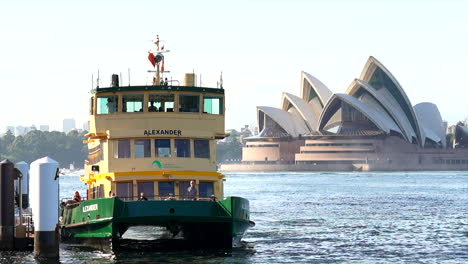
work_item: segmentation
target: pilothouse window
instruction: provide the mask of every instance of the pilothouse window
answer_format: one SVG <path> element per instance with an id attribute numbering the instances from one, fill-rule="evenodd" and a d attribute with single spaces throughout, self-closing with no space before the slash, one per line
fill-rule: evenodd
<path id="1" fill-rule="evenodd" d="M 107 114 L 116 113 L 118 108 L 118 96 L 116 95 L 110 95 L 108 96 L 99 96 L 97 99 L 97 114 Z"/>
<path id="2" fill-rule="evenodd" d="M 90 115 L 93 115 L 94 113 L 94 97 L 91 97 L 90 102 Z"/>
<path id="3" fill-rule="evenodd" d="M 212 114 L 223 114 L 223 108 L 222 97 L 218 97 L 206 96 L 204 98 L 204 108 L 203 112 L 205 113 Z"/>
<path id="4" fill-rule="evenodd" d="M 149 94 L 148 102 L 147 109 L 148 107 L 148 112 L 173 112 L 174 110 L 174 94 Z"/>
<path id="5" fill-rule="evenodd" d="M 179 112 L 199 112 L 199 102 L 200 98 L 199 95 L 180 95 L 179 98 Z"/>
<path id="6" fill-rule="evenodd" d="M 143 112 L 143 98 L 144 98 L 143 94 L 128 94 L 122 96 L 122 101 L 123 107 L 122 112 L 128 112 L 126 113 L 133 112 Z"/>

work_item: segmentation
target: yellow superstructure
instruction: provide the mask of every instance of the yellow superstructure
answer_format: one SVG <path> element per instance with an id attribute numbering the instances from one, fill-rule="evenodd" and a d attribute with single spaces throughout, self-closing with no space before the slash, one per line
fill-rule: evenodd
<path id="1" fill-rule="evenodd" d="M 188 86 L 171 86 L 166 83 L 162 85 L 97 88 L 93 90 L 90 102 L 90 118 L 88 138 L 85 142 L 88 146 L 89 154 L 85 166 L 85 175 L 80 179 L 88 184 L 88 199 L 108 197 L 114 193 L 121 198 L 136 199 L 139 193 L 144 192 L 149 199 L 184 199 L 190 180 L 195 180 L 199 193 L 199 199 L 208 199 L 213 195 L 221 198 L 223 194 L 223 182 L 224 176 L 216 171 L 216 140 L 225 138 L 224 119 L 224 89 L 219 89 Z"/>

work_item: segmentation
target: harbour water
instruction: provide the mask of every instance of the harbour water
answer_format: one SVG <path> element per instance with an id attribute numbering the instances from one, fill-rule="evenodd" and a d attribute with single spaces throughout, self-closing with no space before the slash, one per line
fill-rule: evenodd
<path id="1" fill-rule="evenodd" d="M 241 246 L 228 251 L 190 250 L 137 250 L 112 253 L 75 245 L 61 244 L 60 263 L 468 263 L 468 172 L 416 172 L 302 173 L 279 172 L 275 173 L 228 173 L 224 194 L 241 196 L 250 200 L 251 218 L 257 225 L 248 231 Z M 76 189 L 84 193 L 85 187 L 76 176 L 61 176 L 60 189 L 61 198 L 70 197 Z M 0 263 L 35 263 L 31 252 L 0 252 Z M 130 234 L 140 239 L 152 239 L 151 226 L 138 230 L 129 230 Z"/>

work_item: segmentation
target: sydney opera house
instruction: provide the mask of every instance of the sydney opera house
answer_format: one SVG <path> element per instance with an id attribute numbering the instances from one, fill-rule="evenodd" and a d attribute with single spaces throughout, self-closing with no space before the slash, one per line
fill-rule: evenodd
<path id="1" fill-rule="evenodd" d="M 223 164 L 221 170 L 298 171 L 320 171 L 332 170 L 336 171 L 369 170 L 468 170 L 468 149 L 447 147 L 445 130 L 441 116 L 436 105 L 432 103 L 420 103 L 413 106 L 396 78 L 376 58 L 370 57 L 365 65 L 360 77 L 352 82 L 344 93 L 332 93 L 325 84 L 309 74 L 302 71 L 301 78 L 300 97 L 286 92 L 282 94 L 280 107 L 257 106 L 257 115 L 259 134 L 246 139 L 246 144 L 243 150 L 241 164 Z"/>

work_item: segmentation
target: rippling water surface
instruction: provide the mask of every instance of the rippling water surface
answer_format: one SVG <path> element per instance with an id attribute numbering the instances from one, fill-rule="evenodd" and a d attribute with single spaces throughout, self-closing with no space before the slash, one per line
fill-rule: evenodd
<path id="1" fill-rule="evenodd" d="M 182 250 L 104 252 L 75 245 L 61 244 L 60 263 L 325 263 L 468 263 L 468 172 L 421 172 L 329 173 L 279 173 L 228 173 L 225 185 L 225 194 L 245 197 L 250 200 L 252 220 L 256 222 L 256 226 L 248 231 L 243 240 L 243 245 L 230 251 Z M 31 252 L 0 252 L 0 263 L 27 263 L 34 262 Z M 71 196 L 76 189 L 84 192 L 85 186 L 80 183 L 77 177 L 65 176 L 61 179 L 61 197 Z M 133 231 L 144 240 L 147 235 L 139 233 L 138 229 Z"/>

